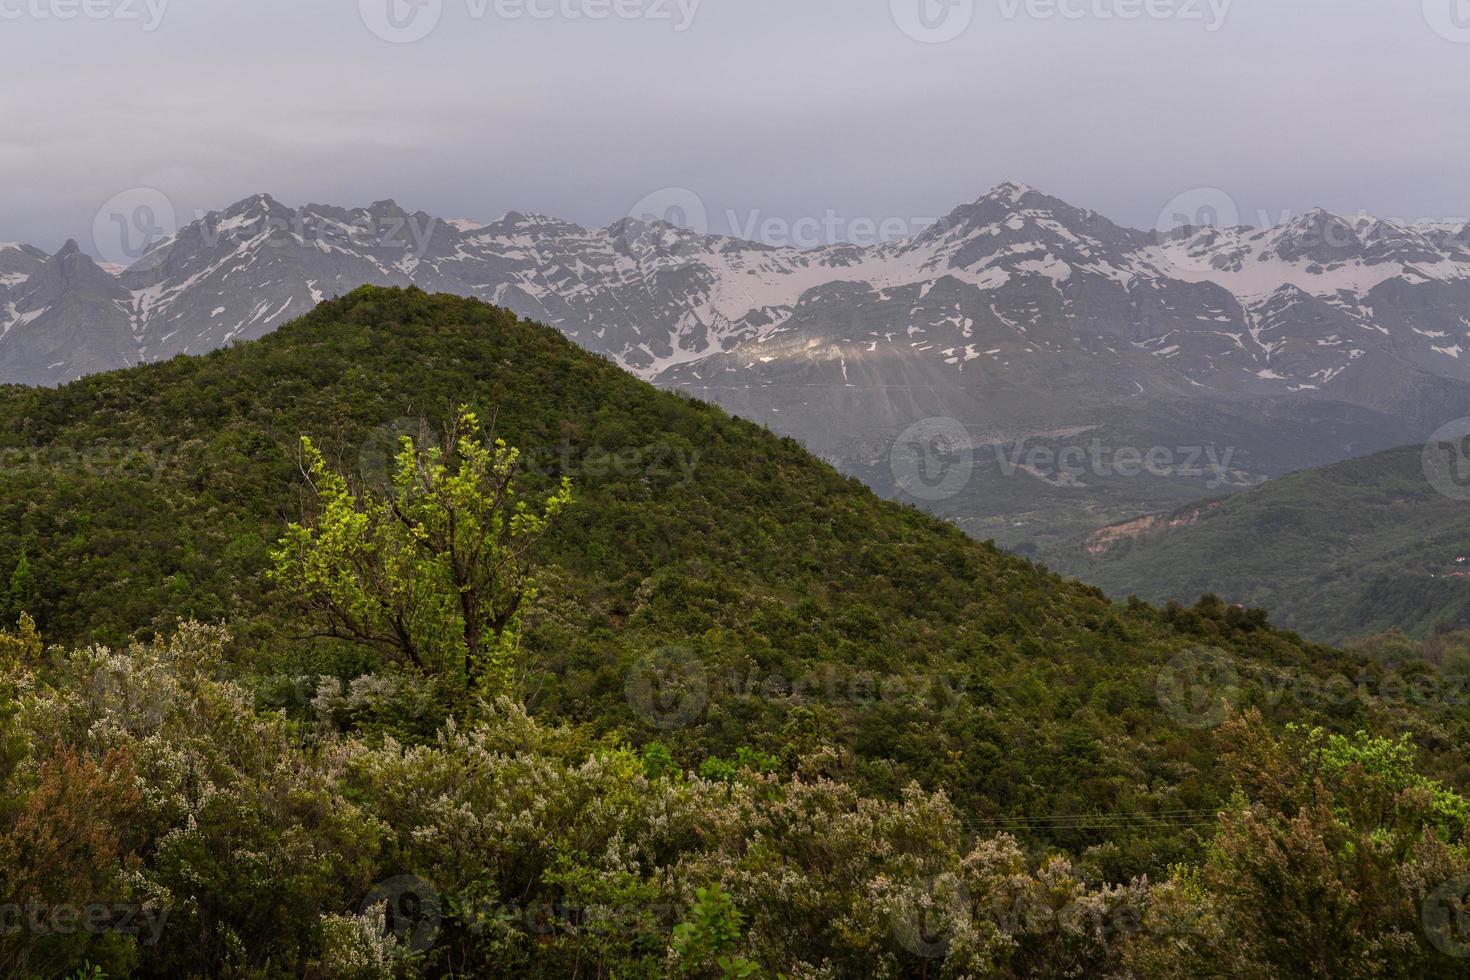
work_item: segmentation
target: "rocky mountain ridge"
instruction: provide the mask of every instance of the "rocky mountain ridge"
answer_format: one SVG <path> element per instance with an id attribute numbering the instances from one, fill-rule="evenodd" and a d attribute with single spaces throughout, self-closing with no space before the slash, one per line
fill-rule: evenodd
<path id="1" fill-rule="evenodd" d="M 1291 470 L 1412 442 L 1470 407 L 1470 226 L 1404 224 L 1314 211 L 1270 229 L 1184 227 L 1161 233 L 1130 229 L 1024 185 L 1005 183 L 909 238 L 867 246 L 840 244 L 805 250 L 698 233 L 649 217 L 629 217 L 600 230 L 518 211 L 491 222 L 447 221 L 382 200 L 366 208 L 287 207 L 264 193 L 198 218 L 115 274 L 97 265 L 72 243 L 54 256 L 21 245 L 0 249 L 0 381 L 56 385 L 96 371 L 204 351 L 255 337 L 360 284 L 408 286 L 481 298 L 547 324 L 646 379 L 702 397 L 803 440 L 810 448 L 889 494 L 898 492 L 887 466 L 899 435 L 924 419 L 955 419 L 972 445 L 1012 446 L 1067 431 L 1118 446 L 1217 446 L 1238 450 L 1228 483 L 1241 486 Z M 1159 496 L 1145 479 L 1105 506 L 1088 495 L 1099 483 L 1083 478 L 1060 488 L 1097 523 L 1202 495 L 1188 481 Z M 980 533 L 1006 534 L 971 518 L 995 516 L 998 494 L 972 490 L 927 503 Z"/>

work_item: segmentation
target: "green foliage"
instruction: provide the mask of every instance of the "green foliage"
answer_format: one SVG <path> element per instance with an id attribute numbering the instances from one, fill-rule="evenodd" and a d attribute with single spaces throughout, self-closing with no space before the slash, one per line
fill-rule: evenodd
<path id="1" fill-rule="evenodd" d="M 522 449 L 519 485 L 532 503 L 555 496 L 565 476 L 576 480 L 577 505 L 562 512 L 533 550 L 539 588 L 519 612 L 521 683 L 536 714 L 665 744 L 682 770 L 747 747 L 786 759 L 828 741 L 850 747 L 844 778 L 892 799 L 909 779 L 946 792 L 980 819 L 1025 823 L 1027 841 L 1081 851 L 1106 842 L 1100 833 L 1056 828 L 1045 816 L 1107 809 L 1141 814 L 1211 806 L 1223 793 L 1208 738 L 1178 728 L 1156 699 L 1158 672 L 1184 648 L 1206 642 L 1247 663 L 1315 673 L 1357 673 L 1357 662 L 1274 631 L 1228 607 L 1183 616 L 1110 603 L 1097 591 L 1042 572 L 913 510 L 884 503 L 786 440 L 691 399 L 656 391 L 549 330 L 471 300 L 366 287 L 251 345 L 87 379 L 57 390 L 13 390 L 0 397 L 0 443 L 30 447 L 114 447 L 115 467 L 19 467 L 0 476 L 0 556 L 16 562 L 24 542 L 41 595 L 31 615 L 59 643 L 118 642 L 167 630 L 180 615 L 231 624 L 242 683 L 302 724 L 327 714 L 340 731 L 359 725 L 404 738 L 428 738 L 454 709 L 449 691 L 404 683 L 399 691 L 424 707 L 395 717 L 392 700 L 350 686 L 363 675 L 383 675 L 390 652 L 300 639 L 322 625 L 287 601 L 298 582 L 272 579 L 271 546 L 304 511 L 320 517 L 323 502 L 303 482 L 300 435 L 308 432 L 331 473 L 360 477 L 364 455 L 396 440 L 394 418 L 452 418 L 463 404 L 481 405 L 498 439 Z M 665 728 L 637 709 L 626 693 L 649 651 L 683 649 L 704 674 L 704 702 L 693 702 L 687 723 Z M 1126 835 L 1106 835 L 1117 876 L 1151 872 L 1198 849 L 1195 837 L 1143 819 Z M 453 598 L 435 593 L 422 601 L 438 615 L 424 625 L 452 666 L 460 643 L 443 607 Z M 1377 727 L 1374 711 L 1356 706 L 1329 719 L 1335 731 Z M 1436 751 L 1436 770 L 1449 767 L 1448 743 L 1402 723 Z M 389 496 L 377 480 L 353 493 L 355 501 Z M 1303 716 L 1290 702 L 1271 709 L 1283 721 Z M 340 692 L 315 705 L 318 688 Z"/>
<path id="2" fill-rule="evenodd" d="M 422 447 L 404 435 L 389 488 L 380 493 L 367 487 L 355 495 L 308 437 L 301 439 L 305 470 L 321 511 L 310 527 L 292 523 L 273 555 L 273 578 L 290 597 L 319 617 L 325 636 L 394 652 L 420 670 L 461 671 L 467 686 L 492 696 L 509 690 L 523 604 L 534 596 L 530 557 L 533 546 L 571 499 L 569 478 L 535 510 L 520 495 L 516 480 L 521 455 L 502 441 L 486 447 L 477 416 L 462 407 L 447 430 L 444 447 Z"/>
<path id="3" fill-rule="evenodd" d="M 771 773 L 778 771 L 780 767 L 780 761 L 776 756 L 742 745 L 737 750 L 733 759 L 723 759 L 711 756 L 701 763 L 700 774 L 705 780 L 732 783 L 740 772 Z"/>
<path id="4" fill-rule="evenodd" d="M 1359 731 L 1350 736 L 1327 733 L 1320 728 L 1304 730 L 1298 726 L 1288 726 L 1287 733 L 1302 737 L 1322 778 L 1339 781 L 1353 771 L 1381 786 L 1385 795 L 1395 796 L 1410 791 L 1426 794 L 1438 823 L 1452 833 L 1462 829 L 1470 815 L 1470 800 L 1440 783 L 1415 772 L 1416 752 L 1407 733 L 1395 740 Z"/>
<path id="5" fill-rule="evenodd" d="M 0 473 L 0 569 L 28 563 L 45 650 L 32 622 L 0 641 L 0 858 L 11 885 L 49 902 L 82 895 L 169 912 L 157 944 L 128 935 L 0 938 L 0 969 L 63 973 L 87 959 L 114 975 L 663 977 L 676 967 L 698 975 L 912 976 L 1253 975 L 1388 973 L 1393 954 L 1430 976 L 1447 963 L 1412 920 L 1426 893 L 1463 869 L 1465 708 L 1444 699 L 1328 704 L 1277 698 L 1245 682 L 1263 670 L 1307 680 L 1385 670 L 1403 643 L 1351 655 L 1312 645 L 1218 599 L 1158 611 L 1046 573 L 915 511 L 884 503 L 786 441 L 701 403 L 654 390 L 545 329 L 474 301 L 365 288 L 250 346 L 93 378 L 57 390 L 0 392 L 0 444 L 33 447 L 117 446 L 117 467 L 36 466 Z M 1158 693 L 1174 662 L 1203 647 L 1242 678 L 1222 693 L 1261 707 L 1259 722 L 1228 721 L 1221 740 L 1175 716 Z M 375 483 L 359 462 L 404 415 L 459 419 L 447 441 L 401 443 L 387 482 Z M 488 579 L 454 558 L 482 536 L 516 571 Z M 459 407 L 467 403 L 496 419 L 488 436 Z M 301 615 L 335 607 L 353 631 Z"/>
<path id="6" fill-rule="evenodd" d="M 716 883 L 708 887 L 697 889 L 689 920 L 676 926 L 672 935 L 672 946 L 678 957 L 679 967 L 686 976 L 704 976 L 715 974 L 728 980 L 757 976 L 759 971 L 758 965 L 734 952 L 742 943 L 742 918 L 731 897 Z"/>
<path id="7" fill-rule="evenodd" d="M 678 774 L 678 768 L 668 747 L 663 742 L 653 742 L 645 746 L 642 755 L 643 771 L 648 778 L 653 779 L 665 776 L 674 776 Z"/>
<path id="8" fill-rule="evenodd" d="M 39 662 L 44 649 L 44 645 L 33 618 L 22 612 L 18 618 L 15 632 L 4 631 L 0 633 L 0 668 L 9 669 L 18 669 L 26 665 L 34 665 Z"/>
<path id="9" fill-rule="evenodd" d="M 1220 792 L 1207 739 L 1178 730 L 1154 697 L 1158 671 L 1197 638 L 1148 607 L 1114 608 L 1099 592 L 1045 573 L 912 509 L 887 504 L 788 441 L 692 399 L 657 391 L 547 329 L 471 300 L 365 287 L 250 345 L 86 379 L 59 389 L 0 392 L 0 444 L 64 450 L 109 445 L 115 467 L 23 466 L 0 475 L 0 557 L 13 564 L 25 543 L 41 596 L 31 613 L 50 639 L 66 644 L 118 643 L 168 632 L 179 616 L 230 624 L 240 682 L 300 725 L 322 720 L 410 739 L 429 738 L 456 708 L 442 672 L 398 689 L 424 710 L 396 717 L 379 679 L 353 694 L 357 678 L 388 675 L 395 648 L 302 638 L 324 630 L 290 598 L 301 580 L 273 578 L 272 547 L 293 520 L 310 529 L 324 502 L 304 479 L 300 436 L 307 433 L 331 473 L 348 477 L 340 515 L 387 497 L 380 452 L 403 431 L 396 418 L 453 418 L 461 404 L 480 406 L 497 439 L 522 450 L 518 487 L 532 505 L 558 494 L 564 476 L 576 481 L 576 505 L 562 512 L 531 553 L 539 588 L 520 608 L 519 684 L 537 716 L 665 744 L 685 772 L 745 746 L 787 760 L 829 742 L 850 747 L 843 778 L 890 799 L 910 780 L 945 791 L 980 819 L 1026 822 L 1028 840 L 1080 851 L 1105 842 L 1102 833 L 1053 829 L 1044 816 L 1106 808 L 1142 813 L 1209 806 Z M 662 726 L 627 695 L 650 651 L 685 650 L 706 681 L 685 722 Z M 1201 619 L 1210 641 L 1244 660 L 1319 669 L 1343 658 L 1223 617 Z M 1196 849 L 1193 837 L 1145 820 L 1118 845 L 1113 872 L 1131 877 Z M 454 596 L 422 595 L 426 631 L 451 669 L 461 642 L 446 609 Z M 1333 721 L 1345 730 L 1374 724 L 1362 713 Z"/>
<path id="10" fill-rule="evenodd" d="M 332 760 L 303 755 L 281 717 L 256 714 L 249 692 L 218 679 L 226 637 L 218 630 L 188 624 L 167 641 L 115 651 L 95 646 L 6 669 L 3 680 L 15 686 L 17 714 L 26 737 L 23 755 L 5 789 L 20 796 L 9 820 L 0 819 L 0 859 L 8 869 L 6 899 L 50 908 L 104 903 L 110 908 L 135 908 L 133 932 L 80 930 L 54 935 L 25 932 L 0 938 L 0 967 L 9 975 L 15 962 L 37 962 L 63 952 L 72 963 L 85 957 L 114 971 L 196 975 L 270 966 L 289 972 L 316 940 L 316 916 L 365 894 L 375 840 L 380 832 L 334 784 Z"/>
<path id="11" fill-rule="evenodd" d="M 66 976 L 65 980 L 107 980 L 107 973 L 99 966 L 88 963 L 78 968 Z"/>
<path id="12" fill-rule="evenodd" d="M 5 596 L 4 621 L 13 621 L 26 614 L 28 608 L 35 603 L 38 597 L 36 579 L 31 567 L 26 550 L 22 548 L 20 555 L 10 576 Z"/>
<path id="13" fill-rule="evenodd" d="M 1290 728 L 1281 738 L 1270 733 L 1257 714 L 1248 714 L 1221 729 L 1225 764 L 1240 788 L 1204 861 L 1199 867 L 1175 870 L 1171 881 L 1153 896 L 1160 914 L 1192 922 L 1188 942 L 1167 945 L 1135 941 L 1127 958 L 1144 975 L 1253 976 L 1462 977 L 1464 960 L 1454 957 L 1452 912 L 1450 937 L 1431 928 L 1429 907 L 1447 885 L 1458 902 L 1470 888 L 1470 838 L 1467 834 L 1465 800 L 1416 772 L 1407 746 L 1400 741 L 1366 735 L 1333 736 L 1316 729 Z"/>

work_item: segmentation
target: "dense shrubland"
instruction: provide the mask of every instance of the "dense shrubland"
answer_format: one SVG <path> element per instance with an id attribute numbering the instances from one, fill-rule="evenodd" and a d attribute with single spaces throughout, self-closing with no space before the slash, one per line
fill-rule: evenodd
<path id="1" fill-rule="evenodd" d="M 173 636 L 119 651 L 43 649 L 32 633 L 5 638 L 6 766 L 0 801 L 0 846 L 11 902 L 46 911 L 0 939 L 0 967 L 9 975 L 55 976 L 87 961 L 111 974 L 381 976 L 426 975 L 628 976 L 797 975 L 1460 976 L 1465 964 L 1440 950 L 1464 951 L 1455 917 L 1470 885 L 1465 798 L 1414 772 L 1410 747 L 1383 738 L 1297 729 L 1274 735 L 1255 713 L 1236 718 L 1217 733 L 1223 767 L 1235 788 L 1203 856 L 1158 878 L 1106 883 L 1088 856 L 1025 847 L 1011 834 L 974 834 L 949 798 L 911 784 L 893 801 L 865 796 L 842 779 L 844 750 L 831 746 L 772 773 L 745 766 L 711 778 L 669 767 L 658 755 L 569 726 L 544 726 L 511 700 L 476 700 L 430 738 L 413 741 L 257 711 L 249 691 L 224 676 L 225 635 L 218 629 L 184 623 Z M 56 908 L 107 909 L 93 929 L 57 925 Z"/>
<path id="2" fill-rule="evenodd" d="M 1462 974 L 1467 858 L 1464 704 L 1449 696 L 1464 658 L 1421 659 L 1393 643 L 1349 656 L 1271 629 L 1262 615 L 1207 598 L 1191 608 L 1119 605 L 873 496 L 786 442 L 697 403 L 652 391 L 541 328 L 464 300 L 369 288 L 255 345 L 0 399 L 0 437 L 32 462 L 1 474 L 13 631 L 0 642 L 0 863 L 17 917 L 0 920 L 0 973 L 281 976 L 1453 976 Z M 398 441 L 402 417 L 459 420 L 443 443 Z M 1384 696 L 1387 681 L 1407 675 L 1441 683 L 1427 695 Z"/>

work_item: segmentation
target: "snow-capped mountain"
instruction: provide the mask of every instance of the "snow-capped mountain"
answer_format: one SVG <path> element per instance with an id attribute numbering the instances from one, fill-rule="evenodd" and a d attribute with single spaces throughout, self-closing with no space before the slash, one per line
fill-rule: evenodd
<path id="1" fill-rule="evenodd" d="M 930 415 L 958 418 L 979 438 L 1009 441 L 1029 434 L 1089 430 L 1110 419 L 1135 438 L 1232 439 L 1253 448 L 1253 473 L 1272 473 L 1418 438 L 1455 412 L 1470 411 L 1470 226 L 1402 224 L 1314 211 L 1274 228 L 1180 228 L 1164 235 L 1130 229 L 1023 185 L 1006 183 L 908 239 L 873 246 L 777 247 L 630 218 L 599 230 L 514 211 L 493 222 L 446 221 L 384 201 L 354 210 L 315 205 L 292 209 L 262 194 L 192 222 L 123 271 L 105 271 L 71 244 L 52 257 L 26 246 L 0 246 L 0 381 L 51 385 L 110 368 L 202 351 L 257 336 L 360 284 L 406 285 L 479 297 L 559 328 L 579 343 L 662 385 L 683 388 L 807 441 L 814 450 L 855 469 L 878 463 L 898 430 Z"/>
<path id="2" fill-rule="evenodd" d="M 53 384 L 101 369 L 206 350 L 263 333 L 328 297 L 365 283 L 408 285 L 481 297 L 545 321 L 643 376 L 738 374 L 820 339 L 871 354 L 890 347 L 925 354 L 960 377 L 976 363 L 1070 351 L 1133 360 L 1140 353 L 1171 367 L 1153 383 L 1270 393 L 1323 389 L 1371 354 L 1384 352 L 1428 373 L 1470 379 L 1470 228 L 1405 226 L 1314 211 L 1274 229 L 1183 229 L 1166 236 L 1132 230 L 1018 184 L 1005 184 L 908 240 L 868 247 L 779 248 L 631 219 L 595 231 L 545 216 L 512 213 L 490 224 L 439 219 L 386 202 L 355 210 L 313 205 L 293 210 L 262 194 L 195 221 L 114 276 L 69 247 L 51 258 L 28 246 L 0 246 L 0 358 L 4 381 Z M 852 308 L 852 325 L 829 336 L 813 337 L 810 320 L 831 305 Z"/>

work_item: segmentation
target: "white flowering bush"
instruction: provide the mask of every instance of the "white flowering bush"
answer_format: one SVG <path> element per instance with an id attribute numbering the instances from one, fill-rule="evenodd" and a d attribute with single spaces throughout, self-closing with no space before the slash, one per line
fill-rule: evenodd
<path id="1" fill-rule="evenodd" d="M 780 776 L 758 752 L 711 768 L 710 779 L 682 772 L 662 753 L 639 754 L 614 739 L 593 739 L 577 728 L 543 726 L 508 698 L 479 703 L 423 741 L 353 726 L 414 686 L 411 679 L 375 676 L 320 682 L 305 727 L 257 708 L 247 687 L 225 676 L 227 635 L 215 628 L 185 623 L 168 639 L 122 649 L 42 650 L 34 637 L 11 647 L 3 665 L 18 753 L 7 786 L 28 787 L 33 801 L 86 800 L 95 845 L 61 863 L 71 887 L 99 890 L 166 913 L 158 938 L 110 936 L 112 947 L 72 943 L 59 956 L 111 950 L 111 966 L 167 973 L 267 970 L 349 979 L 459 974 L 548 976 L 751 975 L 762 968 L 804 977 L 986 974 L 1025 960 L 1038 969 L 1108 963 L 1112 946 L 1089 926 L 1114 893 L 1087 889 L 1064 861 L 1035 866 L 1008 837 L 971 846 L 960 817 L 946 797 L 910 786 L 897 801 L 872 800 L 838 779 L 843 754 L 825 748 Z M 1045 908 L 1044 928 L 995 912 L 1019 903 Z M 10 950 L 15 962 L 34 962 L 50 941 L 27 940 Z M 1082 911 L 1075 923 L 1053 914 L 1064 907 Z"/>
<path id="2" fill-rule="evenodd" d="M 1302 878 L 1281 929 L 1338 936 L 1342 961 L 1365 964 L 1355 975 L 1378 976 L 1394 962 L 1412 963 L 1419 976 L 1452 975 L 1455 963 L 1425 943 L 1453 944 L 1453 917 L 1434 933 L 1414 932 L 1422 906 L 1443 899 L 1451 916 L 1459 882 L 1468 881 L 1461 798 L 1416 775 L 1396 743 L 1303 734 L 1295 747 L 1247 724 L 1225 726 L 1242 788 L 1203 864 L 1174 868 L 1168 882 L 1102 883 L 1066 854 L 1029 851 L 1011 835 L 975 835 L 949 797 L 911 783 L 893 799 L 872 798 L 843 780 L 845 753 L 829 746 L 787 762 L 751 749 L 685 773 L 662 745 L 638 753 L 617 737 L 540 723 L 511 699 L 469 701 L 424 739 L 364 721 L 422 690 L 411 676 L 367 676 L 322 684 L 306 720 L 258 709 L 248 687 L 228 676 L 225 633 L 186 623 L 169 638 L 119 649 L 46 650 L 33 630 L 0 637 L 0 848 L 8 900 L 46 909 L 106 903 L 95 931 L 0 931 L 0 974 L 63 975 L 88 962 L 110 974 L 300 976 L 361 980 L 459 975 L 554 977 L 1196 976 L 1220 962 L 1239 975 L 1263 975 L 1298 952 L 1288 944 L 1257 941 L 1277 926 L 1262 911 L 1273 888 Z M 1392 929 L 1367 932 L 1354 916 L 1367 902 Z M 1311 882 L 1332 884 L 1312 900 Z"/>

